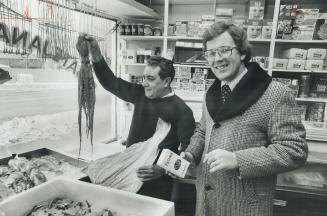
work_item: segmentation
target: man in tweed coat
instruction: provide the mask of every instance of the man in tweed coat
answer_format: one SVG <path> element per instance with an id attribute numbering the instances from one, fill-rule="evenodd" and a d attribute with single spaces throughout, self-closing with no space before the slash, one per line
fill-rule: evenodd
<path id="1" fill-rule="evenodd" d="M 305 130 L 301 122 L 294 97 L 289 89 L 281 83 L 273 81 L 270 76 L 255 63 L 248 63 L 251 56 L 251 48 L 246 36 L 246 32 L 234 25 L 219 22 L 214 24 L 206 30 L 203 36 L 203 43 L 205 51 L 205 56 L 213 72 L 217 78 L 205 95 L 202 118 L 190 144 L 182 156 L 198 165 L 196 186 L 197 190 L 196 216 L 272 216 L 273 200 L 277 174 L 298 168 L 304 164 L 307 158 L 308 150 L 305 139 Z"/>

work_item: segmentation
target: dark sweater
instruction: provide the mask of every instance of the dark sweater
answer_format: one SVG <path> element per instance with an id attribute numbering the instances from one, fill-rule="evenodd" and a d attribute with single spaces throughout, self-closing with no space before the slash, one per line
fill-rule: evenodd
<path id="1" fill-rule="evenodd" d="M 159 144 L 159 149 L 167 148 L 177 153 L 179 144 L 182 143 L 182 151 L 186 148 L 194 131 L 195 123 L 192 111 L 185 103 L 185 102 L 175 95 L 173 96 L 155 99 L 146 98 L 143 86 L 141 85 L 131 83 L 116 77 L 103 59 L 99 62 L 94 64 L 95 73 L 99 81 L 104 88 L 123 100 L 134 104 L 134 111 L 126 146 L 128 147 L 135 143 L 147 140 L 154 134 L 159 116 L 164 121 L 171 123 L 171 129 L 165 139 Z"/>

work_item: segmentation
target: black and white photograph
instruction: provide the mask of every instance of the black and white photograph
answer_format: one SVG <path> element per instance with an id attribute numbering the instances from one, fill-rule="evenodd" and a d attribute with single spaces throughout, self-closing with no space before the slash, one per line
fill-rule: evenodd
<path id="1" fill-rule="evenodd" d="M 327 0 L 0 0 L 0 216 L 327 216 Z"/>

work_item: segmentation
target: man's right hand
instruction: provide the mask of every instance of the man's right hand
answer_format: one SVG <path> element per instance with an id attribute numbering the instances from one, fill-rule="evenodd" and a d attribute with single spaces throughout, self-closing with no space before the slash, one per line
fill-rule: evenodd
<path id="1" fill-rule="evenodd" d="M 195 168 L 196 164 L 195 166 L 195 161 L 193 155 L 189 152 L 181 152 L 180 156 L 186 160 L 190 162 L 190 168 Z"/>

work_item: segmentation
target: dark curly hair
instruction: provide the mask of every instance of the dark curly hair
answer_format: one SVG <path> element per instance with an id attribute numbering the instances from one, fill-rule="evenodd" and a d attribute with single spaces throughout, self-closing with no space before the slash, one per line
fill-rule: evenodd
<path id="1" fill-rule="evenodd" d="M 216 37 L 220 35 L 226 31 L 230 34 L 234 41 L 236 45 L 237 49 L 241 55 L 245 55 L 245 59 L 243 60 L 244 64 L 247 64 L 251 58 L 252 54 L 252 47 L 248 40 L 247 39 L 247 33 L 241 28 L 231 23 L 221 22 L 216 22 L 207 28 L 203 34 L 202 39 L 203 46 L 203 50 L 206 51 L 207 50 L 206 43 Z"/>
<path id="2" fill-rule="evenodd" d="M 160 68 L 159 75 L 162 80 L 168 77 L 172 78 L 171 79 L 171 82 L 174 78 L 175 74 L 175 70 L 172 61 L 162 57 L 158 56 L 151 56 L 147 61 L 147 65 L 152 67 L 156 67 L 157 66 Z"/>

